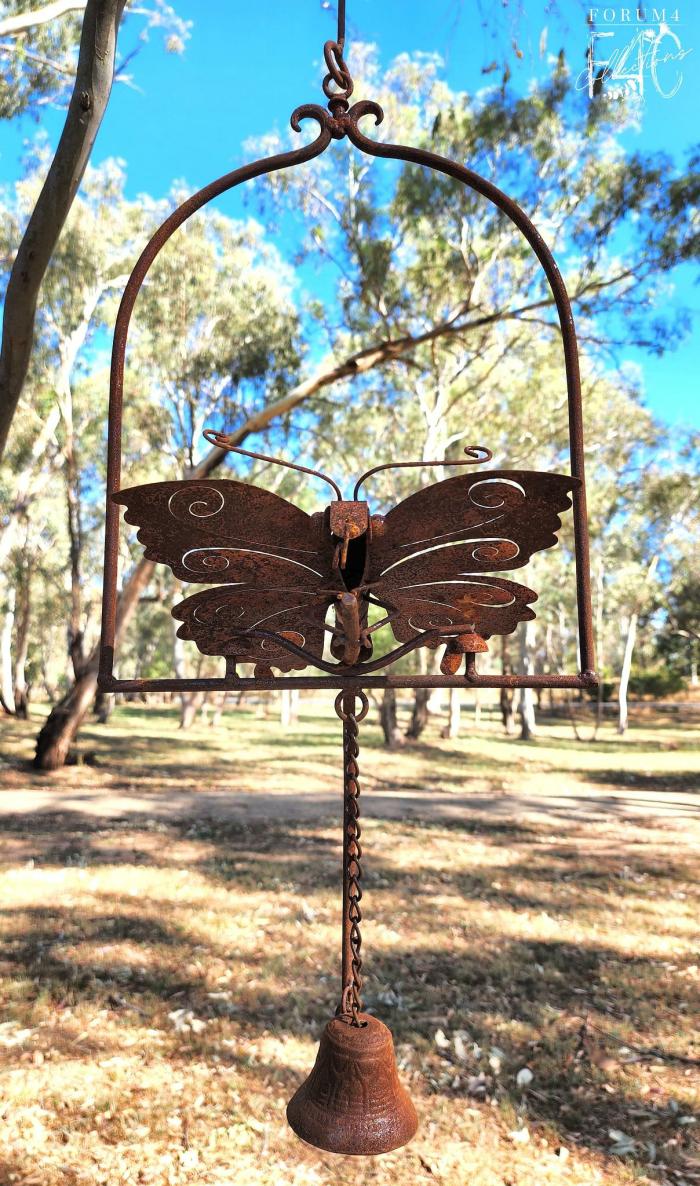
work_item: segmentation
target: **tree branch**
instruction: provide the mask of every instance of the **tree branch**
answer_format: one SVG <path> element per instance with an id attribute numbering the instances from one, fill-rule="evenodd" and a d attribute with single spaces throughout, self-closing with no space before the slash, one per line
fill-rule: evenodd
<path id="1" fill-rule="evenodd" d="M 113 82 L 117 35 L 126 0 L 87 0 L 81 38 L 77 73 L 62 135 L 45 182 L 18 250 L 7 287 L 0 359 L 0 457 L 4 450 L 12 421 L 27 373 L 33 342 L 36 307 L 39 289 L 79 186 L 107 106 Z M 55 9 L 66 6 L 53 4 L 39 11 L 53 10 L 50 19 L 57 15 Z"/>
<path id="2" fill-rule="evenodd" d="M 75 78 L 75 73 L 73 69 L 27 50 L 22 45 L 22 57 L 28 60 L 71 78 Z M 13 56 L 18 53 L 19 48 L 17 43 L 0 44 L 0 52 L 6 56 Z"/>
<path id="3" fill-rule="evenodd" d="M 0 36 L 16 35 L 36 26 L 48 23 L 70 12 L 86 10 L 88 0 L 53 0 L 55 1 L 40 8 L 17 14 L 0 19 Z"/>

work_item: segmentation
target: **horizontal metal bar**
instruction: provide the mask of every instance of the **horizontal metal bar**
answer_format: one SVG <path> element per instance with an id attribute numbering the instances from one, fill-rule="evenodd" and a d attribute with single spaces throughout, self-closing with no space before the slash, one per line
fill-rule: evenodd
<path id="1" fill-rule="evenodd" d="M 464 675 L 370 676 L 360 677 L 338 676 L 281 676 L 272 678 L 236 677 L 231 678 L 141 679 L 125 680 L 102 676 L 97 682 L 101 691 L 120 693 L 156 691 L 223 691 L 252 690 L 269 691 L 295 689 L 306 690 L 312 689 L 357 690 L 363 688 L 426 689 L 455 688 L 593 688 L 598 684 L 595 672 L 584 672 L 577 675 L 477 675 L 470 677 Z"/>

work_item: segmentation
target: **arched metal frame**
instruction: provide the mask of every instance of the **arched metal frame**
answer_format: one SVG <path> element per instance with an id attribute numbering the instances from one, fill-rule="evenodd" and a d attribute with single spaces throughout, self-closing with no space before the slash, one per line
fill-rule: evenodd
<path id="1" fill-rule="evenodd" d="M 552 687 L 579 688 L 596 686 L 591 603 L 588 528 L 587 524 L 581 392 L 577 343 L 570 301 L 556 262 L 535 226 L 519 206 L 499 188 L 470 169 L 436 153 L 406 145 L 374 141 L 360 131 L 358 120 L 373 115 L 378 126 L 383 120 L 383 110 L 373 101 L 360 101 L 349 108 L 346 99 L 332 95 L 328 110 L 316 104 L 300 105 L 291 116 L 291 127 L 299 133 L 302 120 L 313 119 L 319 124 L 319 136 L 304 147 L 250 163 L 210 183 L 181 204 L 156 231 L 139 258 L 124 291 L 116 321 L 111 366 L 108 441 L 104 583 L 99 685 L 103 691 L 198 690 L 314 688 L 323 687 L 352 691 L 367 687 Z M 403 676 L 371 674 L 372 664 L 349 669 L 319 661 L 315 665 L 327 674 L 264 678 L 232 676 L 194 679 L 118 679 L 113 675 L 114 651 L 118 617 L 118 548 L 120 511 L 112 496 L 120 489 L 124 366 L 129 325 L 138 293 L 150 268 L 163 246 L 186 220 L 214 198 L 250 180 L 312 161 L 328 148 L 332 140 L 345 138 L 366 155 L 419 165 L 452 178 L 485 197 L 506 214 L 530 244 L 545 273 L 556 305 L 563 345 L 569 414 L 569 444 L 571 475 L 581 481 L 572 495 L 575 553 L 580 671 L 574 674 L 512 675 L 479 675 L 473 654 L 468 656 L 464 674 Z M 396 650 L 395 659 L 415 648 L 426 635 Z M 292 643 L 285 644 L 290 651 L 306 658 L 306 653 Z"/>

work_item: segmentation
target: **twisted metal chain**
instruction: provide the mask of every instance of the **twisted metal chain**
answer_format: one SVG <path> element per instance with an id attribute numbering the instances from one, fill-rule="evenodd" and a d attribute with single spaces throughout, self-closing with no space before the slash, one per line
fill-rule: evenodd
<path id="1" fill-rule="evenodd" d="M 362 1010 L 361 992 L 362 984 L 362 969 L 360 924 L 362 919 L 360 903 L 362 897 L 361 878 L 361 861 L 362 855 L 359 801 L 360 792 L 358 754 L 358 724 L 366 715 L 369 707 L 367 698 L 361 691 L 358 695 L 360 702 L 360 712 L 356 713 L 356 694 L 341 692 L 335 702 L 336 712 L 343 722 L 344 806 L 343 872 L 344 882 L 343 945 L 343 988 L 339 1012 L 350 1016 L 352 1025 L 360 1026 L 358 1015 Z"/>

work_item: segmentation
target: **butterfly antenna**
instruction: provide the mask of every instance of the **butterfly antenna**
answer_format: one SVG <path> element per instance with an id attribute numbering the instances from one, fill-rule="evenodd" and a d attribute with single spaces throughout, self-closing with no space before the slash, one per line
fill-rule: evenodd
<path id="1" fill-rule="evenodd" d="M 250 458 L 272 464 L 281 466 L 305 473 L 324 481 L 332 487 L 338 500 L 342 501 L 342 492 L 333 479 L 316 470 L 270 456 L 240 448 L 229 443 L 226 434 L 212 429 L 205 429 L 203 435 L 208 442 L 218 448 L 246 456 Z"/>
<path id="2" fill-rule="evenodd" d="M 467 456 L 464 460 L 436 461 L 424 460 L 419 461 L 387 463 L 374 467 L 362 475 L 356 483 L 353 494 L 353 499 L 357 500 L 359 490 L 361 486 L 370 476 L 384 470 L 395 468 L 442 466 L 461 466 L 471 464 L 478 464 L 490 461 L 493 455 L 489 449 L 483 446 L 472 445 L 465 447 L 464 452 Z"/>

